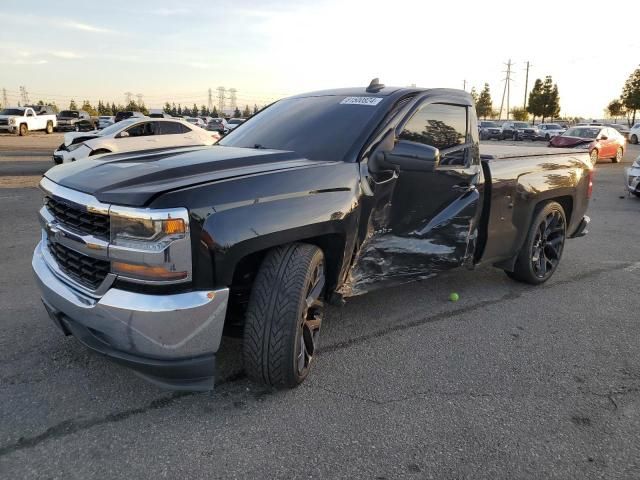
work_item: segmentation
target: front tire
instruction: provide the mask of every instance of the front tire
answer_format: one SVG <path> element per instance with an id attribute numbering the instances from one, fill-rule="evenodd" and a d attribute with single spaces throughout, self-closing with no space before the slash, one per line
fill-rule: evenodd
<path id="1" fill-rule="evenodd" d="M 637 135 L 633 134 L 634 135 L 631 135 L 630 141 L 632 144 L 636 144 L 638 143 L 638 139 Z"/>
<path id="2" fill-rule="evenodd" d="M 590 154 L 590 159 L 593 166 L 595 166 L 597 163 L 599 155 L 597 149 L 593 149 Z"/>
<path id="3" fill-rule="evenodd" d="M 616 153 L 615 157 L 612 158 L 612 162 L 614 163 L 618 163 L 622 161 L 623 155 L 623 151 L 622 147 L 618 147 Z"/>
<path id="4" fill-rule="evenodd" d="M 245 370 L 249 378 L 257 382 L 278 388 L 292 388 L 300 384 L 308 375 L 316 352 L 322 319 L 323 307 L 322 297 L 325 284 L 324 254 L 317 246 L 301 243 L 295 243 L 270 250 L 262 262 L 252 289 L 247 309 L 244 329 L 243 352 Z"/>
<path id="5" fill-rule="evenodd" d="M 518 256 L 513 272 L 506 272 L 509 277 L 518 281 L 535 285 L 546 282 L 556 270 L 561 258 L 566 237 L 566 219 L 563 207 L 559 203 L 551 201 L 535 212 L 525 243 Z"/>
<path id="6" fill-rule="evenodd" d="M 53 132 L 53 125 L 51 121 L 47 122 L 46 128 L 45 130 L 46 134 L 52 134 Z"/>
<path id="7" fill-rule="evenodd" d="M 20 136 L 24 136 L 28 135 L 28 128 L 27 124 L 21 124 L 19 127 L 18 131 L 18 135 Z"/>

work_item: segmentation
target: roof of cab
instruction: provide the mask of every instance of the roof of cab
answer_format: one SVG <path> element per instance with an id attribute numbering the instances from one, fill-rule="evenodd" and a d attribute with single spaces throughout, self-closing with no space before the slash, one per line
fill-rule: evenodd
<path id="1" fill-rule="evenodd" d="M 370 92 L 364 87 L 354 87 L 348 88 L 330 89 L 299 94 L 288 98 L 298 98 L 328 96 L 357 96 L 380 97 L 388 97 L 399 98 L 411 95 L 425 94 L 425 96 L 435 96 L 442 97 L 443 101 L 449 101 L 469 105 L 473 105 L 473 100 L 470 94 L 464 90 L 444 88 L 433 88 L 401 87 L 385 87 L 375 92 Z"/>

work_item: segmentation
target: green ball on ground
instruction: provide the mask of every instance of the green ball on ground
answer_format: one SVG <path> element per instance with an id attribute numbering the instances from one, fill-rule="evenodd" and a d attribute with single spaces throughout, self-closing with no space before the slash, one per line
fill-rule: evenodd
<path id="1" fill-rule="evenodd" d="M 457 302 L 459 299 L 459 294 L 455 292 L 454 292 L 449 295 L 449 300 L 453 302 Z"/>

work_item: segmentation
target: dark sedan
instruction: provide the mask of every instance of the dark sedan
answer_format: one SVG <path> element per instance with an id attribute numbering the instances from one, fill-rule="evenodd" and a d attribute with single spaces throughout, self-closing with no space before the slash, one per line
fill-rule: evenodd
<path id="1" fill-rule="evenodd" d="M 610 159 L 615 163 L 621 162 L 626 144 L 625 138 L 618 131 L 613 128 L 605 126 L 577 126 L 571 128 L 561 135 L 553 137 L 549 142 L 549 146 L 559 148 L 583 148 L 589 150 L 592 163 L 595 164 L 598 160 L 605 159 Z"/>
<path id="2" fill-rule="evenodd" d="M 499 125 L 495 122 L 491 121 L 480 121 L 478 126 L 479 130 L 479 136 L 481 140 L 486 140 L 494 138 L 496 139 L 500 139 L 501 133 L 501 129 Z"/>

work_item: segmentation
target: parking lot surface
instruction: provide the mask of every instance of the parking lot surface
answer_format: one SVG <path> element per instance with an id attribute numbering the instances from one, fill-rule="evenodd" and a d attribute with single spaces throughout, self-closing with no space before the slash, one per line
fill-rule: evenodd
<path id="1" fill-rule="evenodd" d="M 35 144 L 0 138 L 0 306 L 0 478 L 143 478 L 510 478 L 640 478 L 640 250 L 638 243 L 640 200 L 623 195 L 623 170 L 640 152 L 639 146 L 630 146 L 623 164 L 598 164 L 594 193 L 588 213 L 592 218 L 588 236 L 567 242 L 562 262 L 553 279 L 538 288 L 515 283 L 493 267 L 453 271 L 434 279 L 350 299 L 344 308 L 330 308 L 323 324 L 322 348 L 310 378 L 296 390 L 274 392 L 249 383 L 241 373 L 239 340 L 225 339 L 214 393 L 174 393 L 161 390 L 60 334 L 44 312 L 30 270 L 31 253 L 40 236 L 36 215 L 42 198 L 35 186 L 42 173 L 52 165 L 49 154 L 60 138 L 31 136 Z M 448 302 L 450 292 L 460 293 L 459 302 Z"/>

